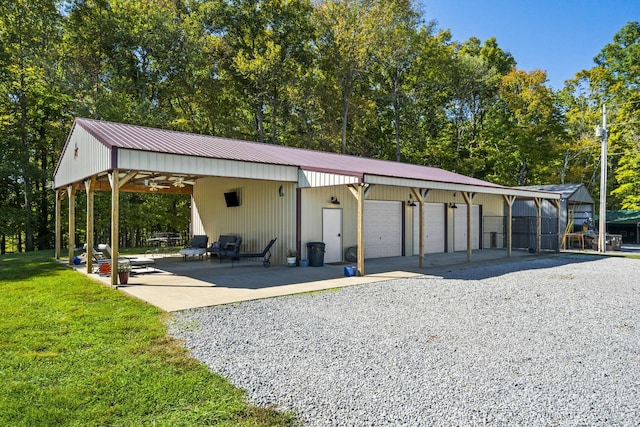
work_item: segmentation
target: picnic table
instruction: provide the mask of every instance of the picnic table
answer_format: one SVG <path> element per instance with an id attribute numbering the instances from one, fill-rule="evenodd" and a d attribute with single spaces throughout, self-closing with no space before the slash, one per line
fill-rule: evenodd
<path id="1" fill-rule="evenodd" d="M 184 241 L 182 237 L 179 233 L 169 232 L 154 232 L 152 237 L 147 239 L 147 244 L 151 246 L 162 246 L 164 243 L 164 246 L 175 246 L 180 244 Z"/>

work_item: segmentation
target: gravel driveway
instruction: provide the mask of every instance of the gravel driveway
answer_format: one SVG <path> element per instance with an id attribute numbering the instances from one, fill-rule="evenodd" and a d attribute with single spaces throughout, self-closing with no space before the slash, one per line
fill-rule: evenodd
<path id="1" fill-rule="evenodd" d="M 194 356 L 241 388 L 246 389 L 251 403 L 294 411 L 307 426 L 437 426 L 441 425 L 544 426 L 640 426 L 640 260 L 563 254 L 551 257 L 450 272 L 442 276 L 428 276 L 350 287 L 335 291 L 269 299 L 174 313 L 169 332 L 177 338 L 185 339 Z"/>

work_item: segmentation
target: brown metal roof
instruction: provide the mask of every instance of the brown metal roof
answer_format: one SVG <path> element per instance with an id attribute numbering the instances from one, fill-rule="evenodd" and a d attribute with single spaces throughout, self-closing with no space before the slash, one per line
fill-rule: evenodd
<path id="1" fill-rule="evenodd" d="M 504 188 L 503 186 L 432 167 L 325 152 L 209 136 L 88 119 L 77 118 L 74 124 L 83 128 L 103 144 L 108 147 L 182 155 L 299 167 L 303 170 L 316 171 L 362 177 L 369 175 L 469 185 L 498 188 Z"/>

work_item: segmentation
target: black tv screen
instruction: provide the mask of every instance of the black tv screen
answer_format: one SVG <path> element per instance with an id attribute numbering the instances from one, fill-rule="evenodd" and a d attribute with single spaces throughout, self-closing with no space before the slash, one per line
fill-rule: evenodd
<path id="1" fill-rule="evenodd" d="M 238 193 L 234 191 L 235 192 L 225 192 L 224 194 L 225 200 L 227 207 L 235 207 L 240 205 L 238 195 Z"/>

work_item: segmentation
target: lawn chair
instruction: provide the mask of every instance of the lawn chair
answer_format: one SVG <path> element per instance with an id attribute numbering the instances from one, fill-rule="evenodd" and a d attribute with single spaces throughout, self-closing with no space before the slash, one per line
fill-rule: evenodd
<path id="1" fill-rule="evenodd" d="M 273 238 L 266 246 L 261 253 L 242 253 L 238 254 L 238 258 L 263 258 L 263 266 L 266 268 L 270 266 L 270 260 L 271 254 L 270 249 L 274 244 L 277 238 Z"/>
<path id="2" fill-rule="evenodd" d="M 198 256 L 202 259 L 207 250 L 208 239 L 208 235 L 194 235 L 190 247 L 185 247 L 178 252 L 183 256 L 183 260 L 186 262 L 187 256 Z"/>
<path id="3" fill-rule="evenodd" d="M 136 269 L 148 268 L 155 264 L 155 260 L 151 258 L 141 257 L 127 257 L 121 256 L 117 259 L 122 260 L 127 260 L 130 264 L 133 269 L 132 274 L 134 273 Z M 103 254 L 105 259 L 99 261 L 99 265 L 106 261 L 110 263 L 112 255 L 110 246 L 107 244 L 99 244 L 98 248 Z"/>
<path id="4" fill-rule="evenodd" d="M 96 262 L 104 258 L 103 254 L 102 252 L 95 249 L 96 248 L 91 248 L 92 250 L 92 258 L 94 262 Z M 80 255 L 78 257 L 81 263 L 86 263 L 88 254 L 86 242 L 83 246 L 84 252 Z"/>

